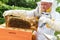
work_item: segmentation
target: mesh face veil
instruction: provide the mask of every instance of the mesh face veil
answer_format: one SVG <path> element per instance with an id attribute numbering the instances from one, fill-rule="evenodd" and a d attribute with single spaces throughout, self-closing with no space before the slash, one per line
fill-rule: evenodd
<path id="1" fill-rule="evenodd" d="M 37 2 L 37 4 L 39 8 L 39 12 L 41 15 L 41 12 L 50 12 L 55 11 L 55 10 L 57 6 L 57 1 L 55 0 L 42 0 L 39 2 Z"/>

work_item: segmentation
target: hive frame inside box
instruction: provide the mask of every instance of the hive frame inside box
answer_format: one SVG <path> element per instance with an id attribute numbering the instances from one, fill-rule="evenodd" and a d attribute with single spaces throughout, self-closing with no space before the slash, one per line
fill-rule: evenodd
<path id="1" fill-rule="evenodd" d="M 34 20 L 32 21 L 31 20 L 28 20 L 26 18 L 22 18 L 22 17 L 10 16 L 9 15 L 5 17 L 5 20 L 6 20 L 6 27 L 9 27 L 9 21 L 12 18 L 22 19 L 28 21 L 29 23 L 31 23 L 31 28 L 29 28 L 29 29 L 33 29 L 34 30 L 34 29 L 37 29 L 37 26 L 38 26 L 38 21 L 37 18 L 34 18 Z M 33 22 L 35 20 L 35 22 Z M 32 24 L 33 24 L 33 27 Z M 27 29 L 28 29 L 28 28 Z"/>

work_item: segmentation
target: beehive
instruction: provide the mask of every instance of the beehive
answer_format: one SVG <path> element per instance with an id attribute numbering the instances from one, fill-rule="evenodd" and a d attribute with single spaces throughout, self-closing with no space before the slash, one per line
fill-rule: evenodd
<path id="1" fill-rule="evenodd" d="M 28 17 L 16 17 L 16 16 L 11 16 L 11 15 L 10 16 L 6 16 L 5 19 L 6 20 L 6 26 L 7 28 L 13 28 L 13 30 L 11 30 L 9 29 L 7 30 L 6 29 L 3 32 L 5 32 L 5 34 L 3 33 L 3 34 L 0 34 L 0 35 L 3 35 L 4 34 L 4 36 L 6 36 L 6 39 L 7 39 L 8 35 L 12 37 L 12 39 L 9 37 L 9 39 L 8 40 L 10 40 L 10 39 L 12 40 L 13 39 L 13 40 L 35 40 L 35 35 L 33 34 L 33 31 L 37 29 L 37 26 L 38 26 L 38 19 L 37 18 L 34 18 L 34 17 L 28 18 Z M 17 28 L 17 30 L 15 30 Z M 11 35 L 10 33 L 12 33 Z M 15 33 L 17 33 L 17 35 Z M 17 38 L 17 36 L 19 37 Z M 8 32 L 8 35 L 7 35 Z M 14 29 L 15 28 L 15 29 Z M 7 32 L 6 31 L 7 31 Z M 7 35 L 7 36 L 6 35 Z M 13 36 L 12 36 L 13 35 Z M 19 35 L 19 36 L 18 36 Z M 14 39 L 15 38 L 15 39 Z"/>

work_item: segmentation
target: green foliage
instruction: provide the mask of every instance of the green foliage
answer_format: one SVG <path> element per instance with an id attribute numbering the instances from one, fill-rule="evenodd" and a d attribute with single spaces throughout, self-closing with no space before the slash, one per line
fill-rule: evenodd
<path id="1" fill-rule="evenodd" d="M 60 0 L 57 0 L 58 3 L 60 3 Z"/>
<path id="2" fill-rule="evenodd" d="M 9 2 L 7 1 L 9 0 L 0 0 L 1 1 L 5 3 Z"/>
<path id="3" fill-rule="evenodd" d="M 0 24 L 2 24 L 6 21 L 5 20 L 4 18 L 0 18 Z"/>
<path id="4" fill-rule="evenodd" d="M 36 2 L 41 1 L 39 0 L 0 0 L 1 1 L 11 6 L 13 5 L 16 6 L 29 8 L 35 8 L 36 6 Z"/>
<path id="5" fill-rule="evenodd" d="M 56 11 L 60 13 L 60 7 L 58 7 L 57 6 Z"/>
<path id="6" fill-rule="evenodd" d="M 60 32 L 57 32 L 56 30 L 55 35 L 60 34 Z"/>
<path id="7" fill-rule="evenodd" d="M 35 8 L 36 6 L 36 2 L 32 1 L 28 1 L 28 2 L 25 0 L 9 0 L 7 4 L 13 6 L 11 5 L 22 7 L 26 7 L 26 8 L 30 7 L 31 8 Z"/>

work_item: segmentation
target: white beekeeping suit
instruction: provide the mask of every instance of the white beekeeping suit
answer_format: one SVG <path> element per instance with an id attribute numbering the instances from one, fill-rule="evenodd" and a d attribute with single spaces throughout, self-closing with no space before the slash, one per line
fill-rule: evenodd
<path id="1" fill-rule="evenodd" d="M 33 11 L 23 10 L 8 10 L 4 12 L 3 15 L 4 17 L 8 15 L 19 16 L 30 16 L 28 17 L 34 16 L 33 12 L 34 14 L 34 9 Z"/>
<path id="2" fill-rule="evenodd" d="M 40 4 L 38 5 L 40 5 L 39 7 L 39 11 L 40 9 L 39 13 L 40 13 L 42 14 L 39 20 L 39 24 L 38 27 L 36 35 L 37 33 L 37 40 L 57 40 L 54 35 L 55 31 L 60 31 L 59 28 L 60 28 L 58 24 L 59 22 L 60 24 L 60 20 L 59 17 L 60 19 L 60 14 L 58 14 L 55 10 L 57 6 L 57 2 L 54 0 L 41 0 Z M 41 6 L 40 8 L 41 4 L 41 2 L 52 2 L 51 12 L 48 14 L 48 12 L 44 12 L 41 13 L 41 8 Z M 49 28 L 45 25 L 48 24 L 49 24 Z M 47 7 L 48 7 L 48 6 L 47 5 Z M 53 23 L 53 21 L 54 21 L 54 22 Z M 57 26 L 58 26 L 58 27 L 57 28 Z"/>

